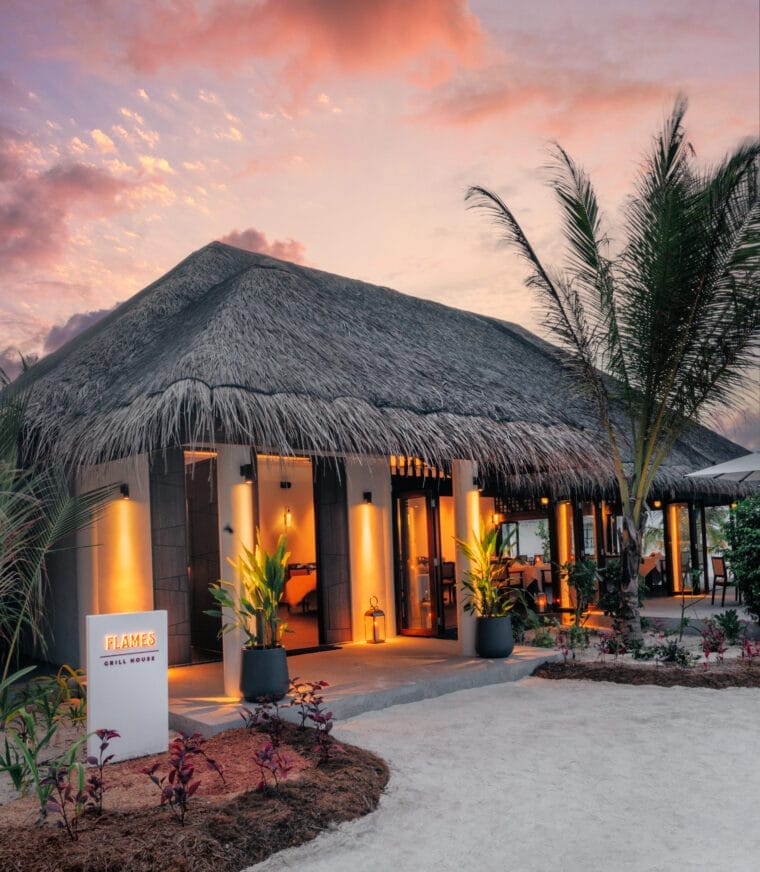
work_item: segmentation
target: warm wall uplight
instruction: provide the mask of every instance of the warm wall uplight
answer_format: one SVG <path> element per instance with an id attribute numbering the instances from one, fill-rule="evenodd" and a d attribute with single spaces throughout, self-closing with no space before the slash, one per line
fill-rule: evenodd
<path id="1" fill-rule="evenodd" d="M 543 496 L 541 497 L 540 498 L 540 504 L 543 506 L 548 506 L 550 501 L 548 496 Z"/>
<path id="2" fill-rule="evenodd" d="M 662 501 L 658 499 L 657 499 L 653 501 L 653 507 L 656 509 L 660 509 L 662 506 Z"/>
<path id="3" fill-rule="evenodd" d="M 149 585 L 146 581 L 145 551 L 142 539 L 142 524 L 144 508 L 137 500 L 121 499 L 113 502 L 106 513 L 98 521 L 98 534 L 110 545 L 98 553 L 99 610 L 103 613 L 141 611 L 151 607 Z"/>

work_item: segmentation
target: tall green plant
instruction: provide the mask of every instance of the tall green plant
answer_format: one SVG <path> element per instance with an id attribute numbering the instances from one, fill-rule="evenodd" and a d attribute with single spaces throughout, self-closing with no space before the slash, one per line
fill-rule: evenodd
<path id="1" fill-rule="evenodd" d="M 745 609 L 756 621 L 760 622 L 760 492 L 739 502 L 732 512 L 727 530 L 729 546 L 727 554 L 738 588 L 742 593 Z"/>
<path id="2" fill-rule="evenodd" d="M 567 583 L 574 592 L 574 625 L 581 627 L 587 618 L 589 606 L 596 596 L 600 579 L 595 561 L 581 559 L 576 562 L 565 564 L 562 568 L 567 574 Z"/>
<path id="3" fill-rule="evenodd" d="M 25 400 L 6 388 L 0 399 L 0 656 L 2 664 L 1 678 L 6 678 L 13 663 L 17 661 L 20 644 L 26 638 L 43 654 L 45 649 L 44 614 L 46 598 L 45 560 L 68 536 L 91 522 L 112 495 L 111 489 L 102 488 L 77 496 L 71 494 L 65 471 L 51 462 L 42 468 L 22 468 L 19 455 L 25 405 Z"/>
<path id="4" fill-rule="evenodd" d="M 509 613 L 515 605 L 508 587 L 510 565 L 514 562 L 509 556 L 512 538 L 508 537 L 499 545 L 499 532 L 496 528 L 486 531 L 482 525 L 472 544 L 460 539 L 455 540 L 461 552 L 470 563 L 470 567 L 465 573 L 461 583 L 464 595 L 464 610 L 480 617 L 500 617 Z"/>
<path id="5" fill-rule="evenodd" d="M 638 571 L 650 489 L 658 470 L 680 436 L 705 408 L 720 406 L 740 384 L 745 370 L 757 361 L 760 332 L 760 201 L 758 197 L 759 141 L 746 141 L 709 171 L 699 169 L 682 127 L 687 101 L 680 97 L 641 168 L 635 190 L 626 207 L 625 239 L 619 254 L 612 255 L 595 192 L 587 175 L 558 144 L 553 149 L 550 182 L 562 210 L 569 256 L 561 272 L 546 269 L 509 208 L 497 195 L 481 187 L 470 187 L 466 198 L 489 212 L 507 240 L 529 265 L 528 286 L 535 289 L 546 308 L 545 323 L 567 353 L 568 366 L 591 401 L 607 442 L 622 505 L 622 626 L 625 637 L 642 638 L 638 597 Z"/>
<path id="6" fill-rule="evenodd" d="M 286 550 L 286 536 L 280 535 L 275 551 L 270 554 L 261 545 L 261 533 L 257 530 L 255 552 L 242 545 L 242 552 L 236 561 L 227 558 L 229 564 L 237 570 L 240 581 L 240 593 L 235 582 L 222 580 L 208 587 L 219 608 L 206 611 L 207 615 L 223 618 L 222 633 L 236 629 L 242 629 L 247 637 L 247 647 L 275 648 L 279 646 L 282 634 L 288 627 L 278 618 L 278 607 L 284 592 L 289 554 Z M 232 621 L 223 614 L 222 608 L 228 609 L 232 615 Z"/>

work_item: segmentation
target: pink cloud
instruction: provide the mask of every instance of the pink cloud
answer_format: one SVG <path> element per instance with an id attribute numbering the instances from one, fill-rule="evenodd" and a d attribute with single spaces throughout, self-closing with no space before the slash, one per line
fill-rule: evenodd
<path id="1" fill-rule="evenodd" d="M 68 239 L 68 222 L 74 213 L 81 217 L 98 217 L 110 214 L 122 207 L 117 198 L 130 186 L 100 169 L 81 163 L 58 164 L 45 171 L 31 170 L 24 159 L 25 144 L 18 136 L 7 130 L 0 130 L 0 262 L 13 266 L 25 266 L 49 262 L 60 254 Z"/>
<path id="2" fill-rule="evenodd" d="M 125 37 L 124 53 L 127 63 L 140 73 L 152 74 L 161 68 L 178 66 L 209 67 L 228 74 L 253 61 L 271 58 L 284 65 L 285 77 L 298 92 L 326 73 L 334 71 L 357 74 L 402 70 L 419 84 L 430 85 L 446 79 L 456 66 L 476 63 L 484 40 L 477 18 L 468 8 L 467 0 L 319 0 L 264 0 L 255 4 L 233 0 L 220 0 L 205 10 L 193 0 L 180 0 L 165 8 L 152 3 L 139 24 Z"/>
<path id="3" fill-rule="evenodd" d="M 552 117 L 551 127 L 555 135 L 561 134 L 559 117 L 568 119 L 577 118 L 597 117 L 603 119 L 609 114 L 661 106 L 674 96 L 672 87 L 656 82 L 623 80 L 610 71 L 604 76 L 591 76 L 588 72 L 569 71 L 522 71 L 516 74 L 504 65 L 497 65 L 458 78 L 436 88 L 421 102 L 418 116 L 421 120 L 450 125 L 465 126 L 507 116 L 515 112 L 538 109 Z"/>
<path id="4" fill-rule="evenodd" d="M 242 231 L 235 230 L 220 239 L 221 242 L 243 249 L 299 264 L 306 264 L 305 251 L 303 244 L 293 239 L 268 241 L 265 233 L 254 228 L 248 228 Z"/>
<path id="5" fill-rule="evenodd" d="M 63 325 L 54 325 L 44 339 L 43 353 L 47 354 L 56 350 L 89 327 L 99 321 L 116 307 L 73 314 Z"/>
<path id="6" fill-rule="evenodd" d="M 751 451 L 760 451 L 760 399 L 759 395 L 757 403 L 753 403 L 754 407 L 740 408 L 732 414 L 715 416 L 708 422 L 709 426 L 724 434 L 728 438 Z"/>

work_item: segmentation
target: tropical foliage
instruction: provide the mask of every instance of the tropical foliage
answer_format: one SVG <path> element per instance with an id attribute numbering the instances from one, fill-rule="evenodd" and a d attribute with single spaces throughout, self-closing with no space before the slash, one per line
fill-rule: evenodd
<path id="1" fill-rule="evenodd" d="M 625 211 L 625 238 L 618 252 L 613 254 L 596 195 L 586 172 L 557 144 L 552 151 L 550 183 L 560 203 L 569 255 L 561 271 L 545 268 L 510 209 L 497 195 L 482 187 L 470 187 L 466 198 L 491 213 L 506 240 L 529 265 L 528 286 L 535 290 L 546 309 L 545 323 L 566 352 L 567 363 L 589 400 L 606 435 L 623 508 L 622 559 L 623 632 L 626 636 L 641 638 L 637 583 L 642 536 L 647 516 L 647 498 L 658 470 L 680 436 L 704 409 L 719 407 L 741 385 L 745 370 L 757 362 L 760 316 L 760 202 L 758 198 L 758 140 L 744 142 L 712 169 L 699 169 L 683 128 L 686 100 L 680 97 L 646 158 Z"/>
<path id="2" fill-rule="evenodd" d="M 514 561 L 509 556 L 511 541 L 510 536 L 500 542 L 500 534 L 498 529 L 485 530 L 482 524 L 479 533 L 475 535 L 473 543 L 458 539 L 456 541 L 461 552 L 470 563 L 470 567 L 465 573 L 461 583 L 464 594 L 464 610 L 480 617 L 500 617 L 509 613 L 514 606 L 514 600 L 508 587 L 509 567 Z"/>
<path id="3" fill-rule="evenodd" d="M 760 621 L 760 492 L 738 503 L 732 511 L 727 532 L 730 547 L 728 553 L 729 563 L 739 589 L 742 593 L 746 610 L 756 621 Z"/>
<path id="4" fill-rule="evenodd" d="M 0 677 L 5 678 L 16 659 L 22 642 L 35 646 L 40 653 L 44 653 L 46 640 L 44 615 L 46 586 L 45 559 L 78 529 L 89 524 L 102 508 L 112 491 L 104 487 L 78 496 L 72 496 L 64 470 L 51 464 L 42 469 L 22 469 L 19 448 L 25 405 L 23 398 L 13 395 L 7 388 L 0 401 L 0 659 Z"/>
<path id="5" fill-rule="evenodd" d="M 566 564 L 561 568 L 566 574 L 568 585 L 573 593 L 574 625 L 580 627 L 587 619 L 589 606 L 596 598 L 601 580 L 595 561 L 588 559 L 580 559 L 573 563 Z"/>
<path id="6" fill-rule="evenodd" d="M 227 558 L 229 564 L 236 569 L 240 580 L 239 591 L 236 582 L 222 580 L 208 587 L 219 607 L 205 612 L 212 617 L 221 617 L 223 621 L 222 633 L 241 628 L 247 638 L 246 647 L 274 648 L 279 646 L 282 633 L 288 629 L 278 616 L 278 609 L 285 587 L 289 554 L 286 550 L 286 537 L 281 535 L 274 550 L 271 554 L 262 547 L 260 531 L 257 530 L 255 552 L 242 545 L 242 552 L 236 561 Z M 222 612 L 222 608 L 229 609 L 229 616 Z"/>

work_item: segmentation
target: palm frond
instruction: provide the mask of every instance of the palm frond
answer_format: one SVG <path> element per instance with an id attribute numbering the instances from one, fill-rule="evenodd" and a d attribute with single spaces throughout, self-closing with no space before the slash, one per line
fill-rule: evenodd
<path id="1" fill-rule="evenodd" d="M 588 321 L 586 308 L 577 284 L 559 277 L 553 279 L 543 266 L 511 211 L 498 195 L 482 187 L 474 186 L 468 189 L 466 200 L 472 200 L 474 207 L 485 209 L 501 229 L 506 242 L 515 248 L 532 269 L 526 284 L 536 290 L 546 306 L 544 324 L 557 337 L 569 356 L 567 361 L 568 369 L 575 374 L 578 386 L 591 396 L 601 422 L 611 442 L 615 455 L 619 455 L 616 444 L 617 438 L 608 414 L 609 402 L 607 386 L 597 366 L 599 318 L 592 324 Z M 562 196 L 567 204 L 567 209 L 577 219 L 578 227 L 569 234 L 575 241 L 578 260 L 584 256 L 597 265 L 596 269 L 606 276 L 608 268 L 598 253 L 598 242 L 594 235 L 598 229 L 597 209 L 593 203 L 593 191 L 584 183 L 582 174 L 573 165 L 562 187 Z M 572 192 L 575 184 L 581 188 L 580 195 L 574 197 Z M 592 268 L 587 264 L 586 273 L 590 274 Z M 590 208 L 592 215 L 585 214 Z"/>
<path id="2" fill-rule="evenodd" d="M 671 448 L 704 408 L 728 401 L 748 368 L 757 365 L 760 348 L 760 202 L 758 198 L 758 166 L 760 146 L 756 139 L 740 145 L 715 168 L 698 173 L 683 124 L 688 102 L 680 96 L 649 151 L 626 209 L 626 243 L 620 255 L 609 258 L 597 198 L 587 175 L 558 144 L 553 147 L 550 183 L 560 203 L 569 253 L 565 277 L 558 279 L 540 263 L 513 214 L 496 195 L 481 188 L 471 188 L 467 195 L 486 207 L 507 240 L 532 267 L 528 285 L 536 288 L 547 309 L 546 323 L 570 353 L 570 365 L 591 391 L 612 447 L 622 499 L 631 494 L 632 530 L 636 529 L 648 489 Z M 626 472 L 620 460 L 620 437 L 629 450 Z M 596 367 L 613 377 L 605 382 Z M 620 405 L 629 419 L 624 425 Z"/>

